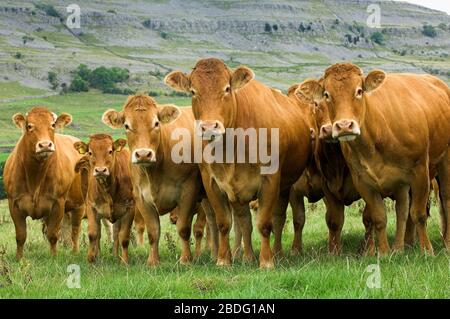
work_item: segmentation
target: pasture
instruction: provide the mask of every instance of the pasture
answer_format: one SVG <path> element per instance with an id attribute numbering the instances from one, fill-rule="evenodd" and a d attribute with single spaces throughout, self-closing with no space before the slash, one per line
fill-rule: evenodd
<path id="1" fill-rule="evenodd" d="M 364 233 L 361 217 L 362 201 L 358 202 L 346 209 L 346 219 L 343 231 L 343 252 L 341 256 L 328 256 L 327 243 L 328 230 L 324 219 L 325 208 L 322 202 L 315 205 L 307 205 L 306 222 L 304 230 L 304 251 L 302 255 L 292 256 L 289 251 L 293 236 L 292 219 L 289 208 L 283 241 L 286 255 L 277 262 L 275 271 L 260 270 L 256 261 L 252 264 L 245 264 L 236 259 L 232 267 L 217 268 L 207 252 L 189 266 L 183 266 L 176 262 L 180 253 L 178 236 L 167 215 L 162 217 L 162 227 L 160 245 L 161 263 L 158 267 L 150 268 L 146 266 L 148 247 L 147 237 L 144 246 L 138 247 L 133 242 L 130 246 L 130 264 L 124 267 L 112 254 L 112 246 L 103 236 L 101 256 L 94 265 L 88 264 L 86 256 L 88 239 L 86 234 L 87 222 L 83 221 L 80 254 L 73 255 L 70 249 L 59 244 L 59 255 L 55 258 L 50 257 L 49 246 L 41 231 L 41 222 L 28 219 L 28 236 L 25 248 L 25 258 L 19 262 L 15 260 L 15 230 L 8 211 L 7 201 L 0 201 L 0 298 L 334 298 L 450 298 L 450 257 L 445 251 L 439 232 L 439 215 L 436 205 L 432 205 L 428 231 L 436 253 L 433 257 L 421 255 L 417 246 L 402 253 L 379 259 L 375 257 L 362 257 L 357 252 Z M 73 115 L 74 123 L 64 131 L 86 140 L 88 135 L 95 132 L 112 132 L 99 120 L 103 111 L 112 107 L 117 109 L 127 100 L 125 96 L 99 94 L 95 92 L 19 100 L 14 102 L 0 103 L 0 147 L 6 152 L 20 137 L 20 130 L 16 129 L 11 122 L 12 114 L 25 111 L 35 105 L 45 105 L 55 112 L 67 112 Z M 81 288 L 67 288 L 67 266 L 75 263 L 81 268 Z M 369 288 L 366 283 L 371 273 L 366 271 L 369 266 L 378 264 L 381 271 L 381 288 Z M 386 201 L 388 209 L 388 231 L 392 243 L 395 227 L 395 215 L 392 202 Z M 179 105 L 187 105 L 191 102 L 184 98 L 155 98 L 161 103 L 175 103 Z M 259 248 L 259 236 L 254 228 L 253 235 L 254 248 Z M 0 156 L 2 160 L 7 156 L 3 152 Z"/>

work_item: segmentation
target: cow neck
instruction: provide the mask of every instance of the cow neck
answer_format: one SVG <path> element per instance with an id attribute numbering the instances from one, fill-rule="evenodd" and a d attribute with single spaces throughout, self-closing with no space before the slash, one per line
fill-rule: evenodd
<path id="1" fill-rule="evenodd" d="M 48 171 L 50 166 L 57 160 L 58 148 L 55 142 L 55 152 L 46 159 L 42 161 L 36 159 L 33 152 L 26 151 L 33 148 L 27 147 L 26 143 L 24 138 L 22 138 L 18 145 L 17 149 L 17 153 L 19 156 L 19 161 L 21 164 L 25 178 L 25 185 L 29 193 L 33 194 L 32 199 L 35 205 L 38 203 L 42 190 L 45 186 L 45 182 Z M 24 156 L 19 154 L 26 154 Z"/>
<path id="2" fill-rule="evenodd" d="M 115 176 L 117 176 L 116 173 L 116 166 L 115 164 L 110 172 L 110 175 L 105 179 L 100 182 L 100 181 L 91 174 L 91 175 L 96 186 L 97 190 L 99 190 L 102 195 L 108 195 L 112 197 L 116 194 L 113 193 L 116 191 L 117 185 Z"/>
<path id="3" fill-rule="evenodd" d="M 317 153 L 317 165 L 319 168 L 321 173 L 327 181 L 335 180 L 339 179 L 341 184 L 343 184 L 344 174 L 346 165 L 345 160 L 342 153 L 340 143 L 328 143 L 323 141 L 319 141 L 316 153 Z"/>

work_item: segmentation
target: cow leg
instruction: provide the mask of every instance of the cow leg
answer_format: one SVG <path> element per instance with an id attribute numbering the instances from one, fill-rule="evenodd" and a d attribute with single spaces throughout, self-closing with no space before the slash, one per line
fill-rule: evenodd
<path id="1" fill-rule="evenodd" d="M 426 226 L 428 217 L 426 208 L 429 194 L 429 189 L 430 185 L 429 180 L 428 166 L 424 165 L 422 167 L 418 167 L 414 173 L 413 180 L 411 184 L 411 208 L 410 212 L 412 220 L 416 227 L 420 243 L 421 251 L 426 253 L 433 254 L 433 248 L 427 234 Z"/>
<path id="2" fill-rule="evenodd" d="M 273 252 L 276 257 L 283 257 L 282 240 L 282 235 L 286 220 L 286 212 L 289 201 L 289 194 L 285 193 L 286 194 L 280 194 L 275 207 L 272 222 L 273 223 L 274 241 Z"/>
<path id="3" fill-rule="evenodd" d="M 190 239 L 192 223 L 195 206 L 195 197 L 190 193 L 182 195 L 182 200 L 179 204 L 179 212 L 178 219 L 176 225 L 178 234 L 181 239 L 182 245 L 180 260 L 180 264 L 188 264 L 191 262 L 192 258 L 190 247 Z"/>
<path id="4" fill-rule="evenodd" d="M 114 224 L 113 225 L 113 256 L 118 257 L 119 253 L 119 235 L 121 228 L 121 220 L 116 220 Z"/>
<path id="5" fill-rule="evenodd" d="M 232 258 L 235 259 L 239 257 L 242 252 L 242 232 L 238 221 L 238 217 L 237 217 L 235 212 L 232 209 L 233 223 L 233 228 L 235 236 L 234 237 L 234 246 L 232 250 Z"/>
<path id="6" fill-rule="evenodd" d="M 64 203 L 61 199 L 60 201 L 56 201 L 51 211 L 46 220 L 47 224 L 47 238 L 50 244 L 50 250 L 52 255 L 55 256 L 57 255 L 57 242 L 60 234 L 60 230 L 62 221 L 64 214 Z"/>
<path id="7" fill-rule="evenodd" d="M 86 213 L 87 211 L 88 227 L 88 235 L 89 243 L 88 254 L 87 258 L 90 263 L 94 262 L 97 257 L 99 253 L 99 247 L 100 243 L 99 242 L 100 220 L 97 213 L 96 209 L 92 207 L 88 207 Z"/>
<path id="8" fill-rule="evenodd" d="M 398 192 L 395 196 L 396 221 L 396 232 L 395 239 L 393 245 L 393 250 L 397 252 L 401 252 L 404 250 L 405 234 L 407 221 L 409 214 L 409 187 L 407 187 L 398 191 Z"/>
<path id="9" fill-rule="evenodd" d="M 362 218 L 365 229 L 365 234 L 362 246 L 362 254 L 364 254 L 370 256 L 374 256 L 375 254 L 375 243 L 373 233 L 373 224 L 371 218 L 371 214 L 369 210 L 367 205 L 365 205 Z"/>
<path id="10" fill-rule="evenodd" d="M 105 218 L 102 218 L 101 222 L 102 222 L 104 228 L 106 233 L 108 243 L 112 243 L 113 241 L 113 226 L 110 221 Z"/>
<path id="11" fill-rule="evenodd" d="M 135 227 L 137 234 L 137 245 L 140 246 L 144 244 L 144 239 L 145 223 L 143 218 L 141 214 L 137 208 L 135 208 L 135 214 L 134 219 Z"/>
<path id="12" fill-rule="evenodd" d="M 150 248 L 147 263 L 150 267 L 159 264 L 159 250 L 160 228 L 160 221 L 158 213 L 156 208 L 153 204 L 145 202 L 141 197 L 136 202 L 137 207 L 141 213 L 145 222 L 149 241 Z"/>
<path id="13" fill-rule="evenodd" d="M 215 181 L 211 179 L 206 174 L 202 174 L 202 178 L 207 196 L 215 214 L 219 238 L 218 246 L 217 263 L 218 266 L 224 266 L 231 265 L 231 252 L 229 240 L 229 234 L 231 226 L 231 209 L 228 200 L 220 190 Z"/>
<path id="14" fill-rule="evenodd" d="M 325 192 L 324 200 L 326 207 L 326 223 L 329 229 L 328 248 L 329 254 L 334 255 L 339 255 L 342 249 L 341 246 L 341 234 L 345 218 L 344 213 L 344 205 L 334 197 L 331 193 Z"/>
<path id="15" fill-rule="evenodd" d="M 204 236 L 204 232 L 206 223 L 206 215 L 201 205 L 198 205 L 196 220 L 194 226 L 195 248 L 195 257 L 200 257 L 202 252 L 202 241 Z"/>
<path id="16" fill-rule="evenodd" d="M 447 150 L 446 156 L 442 162 L 438 165 L 438 173 L 439 193 L 441 217 L 441 232 L 446 248 L 450 253 L 450 150 Z"/>
<path id="17" fill-rule="evenodd" d="M 128 264 L 129 260 L 128 248 L 130 239 L 131 230 L 135 213 L 135 211 L 134 207 L 130 207 L 129 209 L 128 207 L 126 214 L 121 218 L 120 223 L 120 230 L 118 235 L 120 243 L 122 248 L 122 252 L 121 259 L 124 264 Z"/>
<path id="18" fill-rule="evenodd" d="M 64 247 L 68 247 L 73 243 L 71 240 L 71 214 L 68 212 L 64 214 L 61 227 L 61 233 L 60 240 Z"/>
<path id="19" fill-rule="evenodd" d="M 243 258 L 244 262 L 253 262 L 255 257 L 254 258 L 254 253 L 252 245 L 252 222 L 250 209 L 248 204 L 240 205 L 242 204 L 234 203 L 233 202 L 232 207 L 234 213 L 234 217 L 237 222 L 234 226 L 240 229 L 241 235 L 244 245 L 244 251 Z M 241 240 L 238 241 L 241 242 Z"/>
<path id="20" fill-rule="evenodd" d="M 416 229 L 415 225 L 412 220 L 411 216 L 408 212 L 408 216 L 406 224 L 405 237 L 405 244 L 408 246 L 413 246 L 416 240 Z"/>
<path id="21" fill-rule="evenodd" d="M 218 232 L 215 214 L 212 208 L 208 199 L 203 199 L 201 203 L 201 204 L 206 216 L 207 226 L 207 237 L 209 236 L 208 244 L 209 244 L 211 251 L 211 257 L 215 260 L 217 259 L 218 253 Z"/>
<path id="22" fill-rule="evenodd" d="M 16 246 L 17 244 L 16 253 L 16 258 L 20 260 L 23 256 L 23 250 L 27 235 L 26 220 L 26 216 L 22 214 L 19 210 L 16 205 L 13 204 L 13 200 L 8 198 L 9 210 L 15 227 L 16 237 Z"/>
<path id="23" fill-rule="evenodd" d="M 304 227 L 305 221 L 305 212 L 304 197 L 296 193 L 292 188 L 291 190 L 289 200 L 292 210 L 293 222 L 294 234 L 294 238 L 292 244 L 291 253 L 295 255 L 302 253 L 302 232 Z"/>
<path id="24" fill-rule="evenodd" d="M 272 220 L 279 195 L 279 190 L 280 178 L 279 174 L 267 176 L 264 175 L 258 199 L 259 201 L 259 207 L 257 217 L 257 226 L 261 236 L 261 244 L 259 260 L 260 264 L 260 268 L 273 268 L 274 266 L 273 253 L 270 246 L 270 235 L 272 231 Z"/>
<path id="25" fill-rule="evenodd" d="M 72 246 L 72 250 L 75 254 L 79 252 L 79 237 L 82 219 L 84 215 L 85 211 L 85 207 L 84 205 L 80 207 L 71 211 L 70 213 L 71 219 L 71 232 Z"/>

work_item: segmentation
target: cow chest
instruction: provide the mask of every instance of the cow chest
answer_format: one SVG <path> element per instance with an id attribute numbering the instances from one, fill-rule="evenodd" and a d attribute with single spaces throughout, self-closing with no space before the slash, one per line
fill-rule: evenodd
<path id="1" fill-rule="evenodd" d="M 39 219 L 50 213 L 54 207 L 57 202 L 54 198 L 47 196 L 34 196 L 34 194 L 24 194 L 19 198 L 15 202 L 20 212 L 27 216 L 29 216 L 33 219 Z"/>

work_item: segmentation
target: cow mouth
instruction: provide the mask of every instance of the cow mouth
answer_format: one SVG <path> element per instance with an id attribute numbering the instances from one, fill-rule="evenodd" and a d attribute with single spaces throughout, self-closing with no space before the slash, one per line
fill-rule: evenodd
<path id="1" fill-rule="evenodd" d="M 36 152 L 36 156 L 41 159 L 43 159 L 47 158 L 55 152 L 54 150 L 48 149 L 44 149 L 46 150 L 42 150 L 38 152 Z"/>
<path id="2" fill-rule="evenodd" d="M 156 161 L 154 160 L 141 160 L 139 161 L 133 161 L 132 164 L 137 165 L 143 167 L 151 167 L 155 165 Z"/>
<path id="3" fill-rule="evenodd" d="M 340 135 L 336 138 L 341 142 L 346 142 L 355 140 L 359 135 L 360 134 L 348 133 L 344 133 Z"/>

